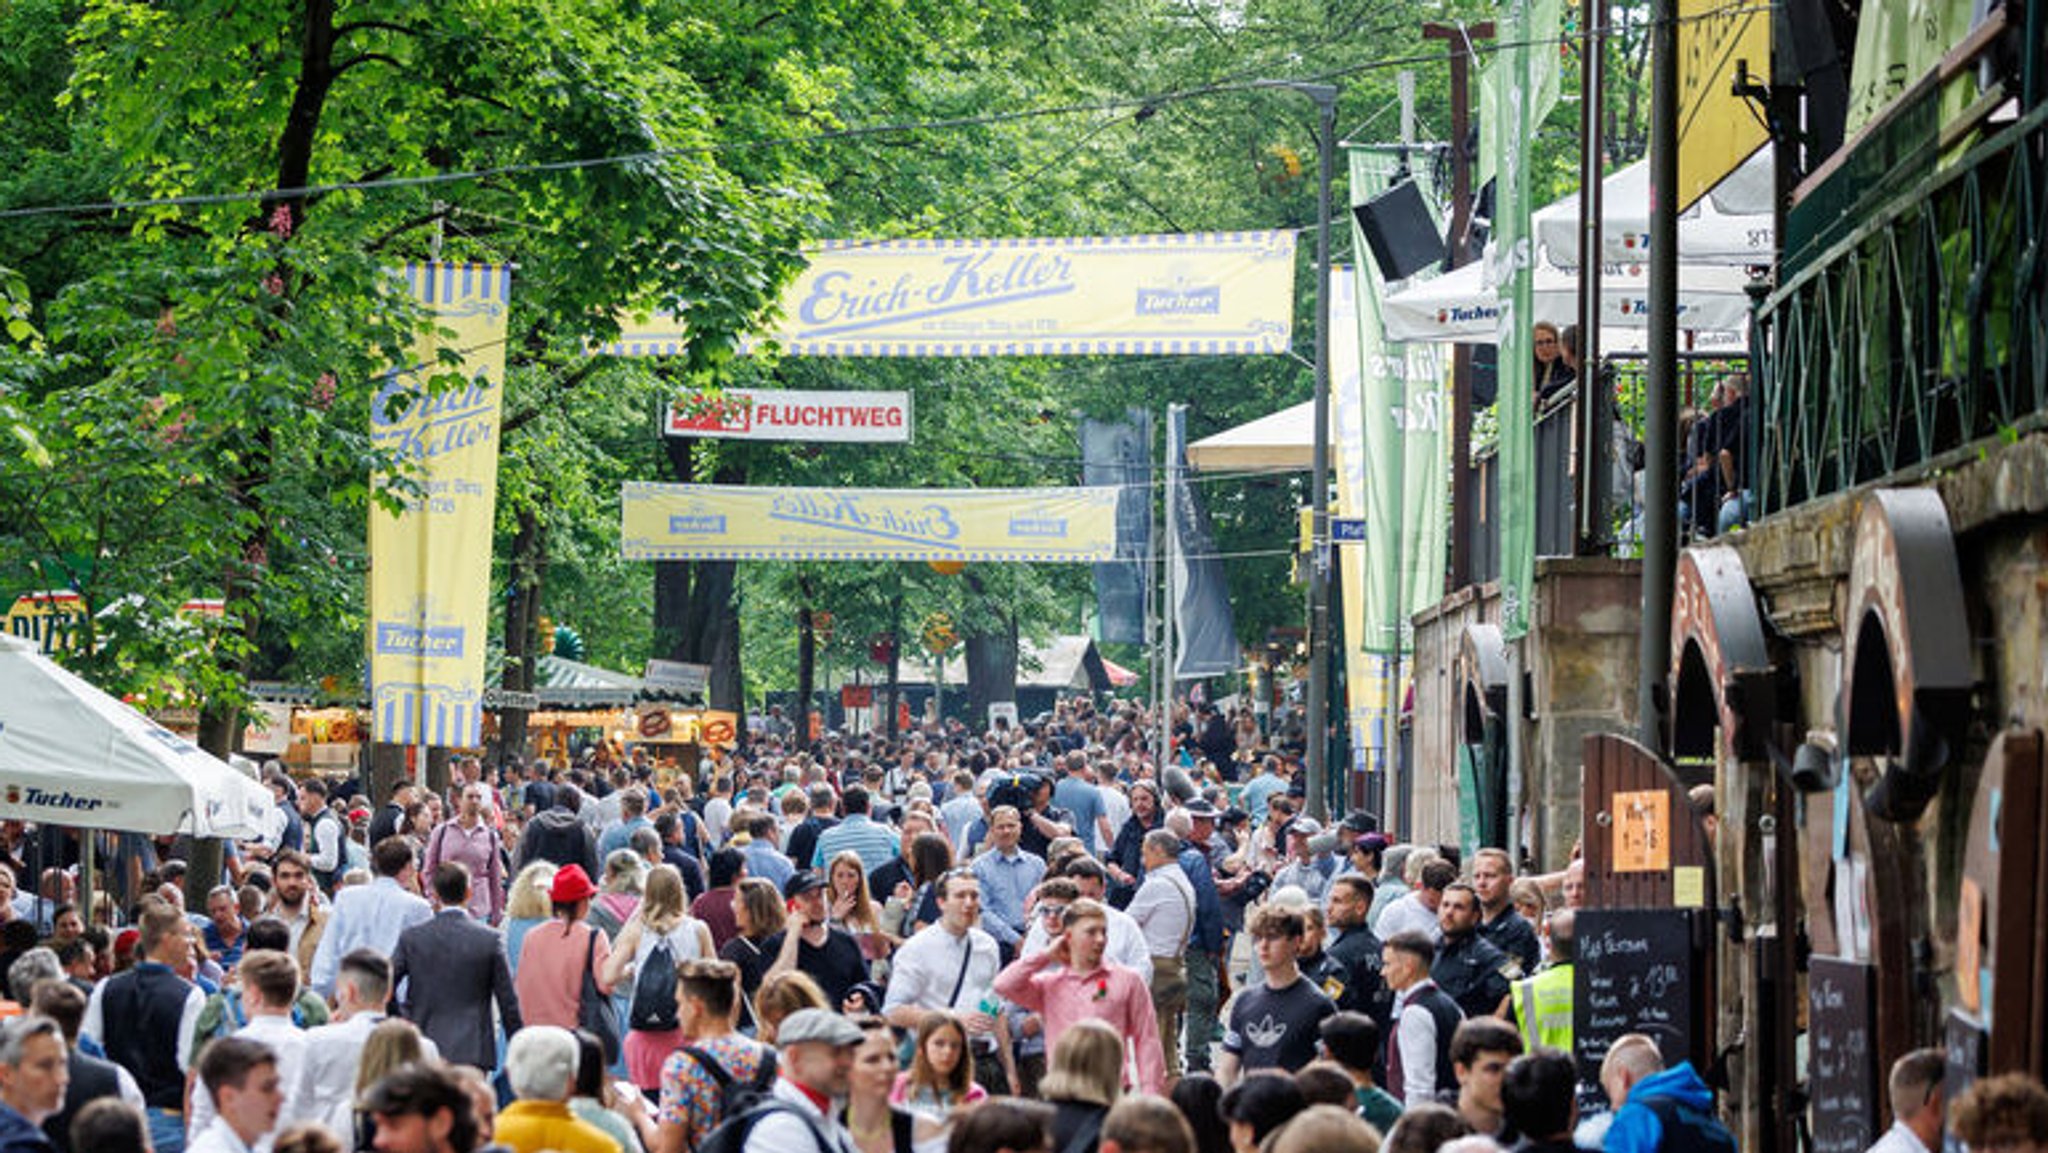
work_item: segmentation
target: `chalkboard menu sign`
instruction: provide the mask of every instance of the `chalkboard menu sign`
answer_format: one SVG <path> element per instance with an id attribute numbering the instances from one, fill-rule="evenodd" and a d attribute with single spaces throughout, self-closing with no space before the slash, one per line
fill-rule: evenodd
<path id="1" fill-rule="evenodd" d="M 1830 957 L 1811 958 L 1808 979 L 1809 1015 L 1809 1089 L 1813 1153 L 1864 1153 L 1880 1133 L 1880 1104 L 1874 1034 L 1874 973 L 1872 965 Z"/>
<path id="2" fill-rule="evenodd" d="M 1968 1087 L 1985 1073 L 1988 1042 L 1988 1032 L 1975 1016 L 1959 1008 L 1951 1008 L 1945 1021 L 1944 1032 L 1946 1063 L 1944 1082 L 1944 1098 L 1950 1108 Z M 1944 1128 L 1944 1153 L 1966 1153 L 1966 1146 L 1954 1133 L 1953 1129 Z"/>
<path id="3" fill-rule="evenodd" d="M 1583 1106 L 1591 1095 L 1595 1107 L 1605 1110 L 1605 1100 L 1597 1097 L 1599 1067 L 1614 1040 L 1631 1033 L 1643 1033 L 1656 1041 L 1668 1067 L 1688 1059 L 1701 1066 L 1692 1033 L 1702 1001 L 1695 987 L 1695 910 L 1682 909 L 1630 910 L 1581 909 L 1576 916 L 1576 956 L 1574 982 L 1574 1046 L 1581 1077 Z"/>

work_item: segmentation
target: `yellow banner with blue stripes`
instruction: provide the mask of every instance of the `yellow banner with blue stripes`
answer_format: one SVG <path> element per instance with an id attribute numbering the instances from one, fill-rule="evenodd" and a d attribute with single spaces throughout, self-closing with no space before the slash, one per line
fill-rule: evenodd
<path id="1" fill-rule="evenodd" d="M 805 252 L 810 263 L 781 296 L 778 321 L 744 346 L 772 340 L 785 355 L 823 357 L 969 357 L 1030 355 L 1281 354 L 1290 349 L 1297 237 L 1291 230 L 1079 238 L 953 239 L 833 242 Z M 620 339 L 593 350 L 626 357 L 680 354 L 689 336 L 674 316 L 622 316 Z"/>
<path id="2" fill-rule="evenodd" d="M 1115 557 L 1117 491 L 1114 486 L 1034 489 L 900 490 L 673 485 L 629 481 L 622 493 L 622 555 L 629 560 L 840 560 L 1106 562 Z"/>
<path id="3" fill-rule="evenodd" d="M 456 748 L 480 745 L 506 326 L 511 275 L 507 266 L 433 263 L 406 266 L 402 275 L 436 328 L 415 341 L 409 366 L 388 375 L 373 396 L 370 415 L 373 441 L 411 465 L 416 491 L 401 493 L 405 508 L 396 514 L 374 503 L 370 514 L 369 641 L 375 740 Z M 440 360 L 443 350 L 454 350 L 461 362 L 453 368 Z M 459 373 L 459 384 L 434 378 Z"/>

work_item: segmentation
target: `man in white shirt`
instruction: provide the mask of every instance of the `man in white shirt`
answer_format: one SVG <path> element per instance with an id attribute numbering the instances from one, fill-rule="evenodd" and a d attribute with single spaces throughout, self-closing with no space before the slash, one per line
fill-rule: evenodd
<path id="1" fill-rule="evenodd" d="M 1438 913 L 1445 889 L 1457 880 L 1457 868 L 1446 861 L 1434 858 L 1421 867 L 1416 888 L 1387 907 L 1381 915 L 1374 930 L 1383 942 L 1404 931 L 1418 931 L 1428 937 L 1433 944 L 1442 944 L 1443 936 Z"/>
<path id="2" fill-rule="evenodd" d="M 338 960 L 357 950 L 368 949 L 387 959 L 395 950 L 398 938 L 406 929 L 431 919 L 434 913 L 428 902 L 414 892 L 416 871 L 413 845 L 407 838 L 393 836 L 375 845 L 371 855 L 377 877 L 370 885 L 345 888 L 335 898 L 329 922 L 321 936 L 311 968 L 309 984 L 322 995 L 333 993 Z"/>
<path id="3" fill-rule="evenodd" d="M 210 1043 L 200 1061 L 199 1074 L 207 1092 L 218 1102 L 219 1112 L 204 1129 L 196 1129 L 185 1153 L 248 1153 L 266 1142 L 276 1128 L 283 1096 L 275 1053 L 265 1043 L 240 1036 L 229 1036 Z"/>
<path id="4" fill-rule="evenodd" d="M 263 1044 L 271 1054 L 280 1089 L 279 1100 L 283 1116 L 294 1114 L 290 1093 L 295 1086 L 299 1063 L 306 1046 L 305 1034 L 292 1021 L 292 1010 L 298 994 L 300 972 L 295 961 L 285 953 L 269 950 L 254 950 L 243 957 L 237 972 L 248 1022 L 231 1035 Z M 219 1112 L 214 1094 L 205 1082 L 203 1054 L 200 1072 L 191 1094 L 190 1132 L 196 1137 L 207 1129 Z"/>
<path id="5" fill-rule="evenodd" d="M 993 937 L 977 927 L 981 909 L 980 883 L 971 871 L 955 869 L 939 879 L 940 920 L 912 936 L 896 953 L 884 1002 L 884 1015 L 897 1028 L 915 1032 L 930 1011 L 950 1009 L 962 1015 L 976 1060 L 977 1079 L 992 1092 L 1008 1090 L 1006 1074 L 998 1074 L 994 1014 L 1000 1006 L 992 988 L 1000 967 L 999 952 Z"/>
<path id="6" fill-rule="evenodd" d="M 865 1038 L 861 1029 L 846 1018 L 825 1009 L 804 1009 L 791 1014 L 777 1029 L 781 1073 L 770 1092 L 770 1099 L 779 1106 L 755 1121 L 743 1146 L 745 1153 L 787 1153 L 792 1150 L 816 1150 L 820 1153 L 855 1153 L 852 1137 L 836 1115 L 849 1090 L 854 1054 Z"/>
<path id="7" fill-rule="evenodd" d="M 1897 1060 L 1891 1068 L 1888 1089 L 1894 1124 L 1870 1149 L 1868 1153 L 1930 1153 L 1941 1148 L 1945 1105 L 1944 1082 L 1946 1057 L 1943 1048 L 1931 1047 L 1912 1051 Z"/>
<path id="8" fill-rule="evenodd" d="M 309 1121 L 323 1124 L 337 1133 L 353 1133 L 354 1086 L 363 1047 L 373 1027 L 384 1019 L 391 981 L 389 960 L 372 950 L 360 949 L 341 958 L 335 983 L 337 1003 L 332 1023 L 307 1030 L 297 1078 L 288 1093 L 294 1108 L 285 1118 L 286 1123 Z M 438 1062 L 439 1050 L 430 1039 L 421 1039 L 424 1057 Z"/>
<path id="9" fill-rule="evenodd" d="M 1169 1080 L 1181 1075 L 1179 1032 L 1180 1014 L 1185 1010 L 1188 987 L 1184 953 L 1194 924 L 1197 895 L 1177 861 L 1182 845 L 1179 837 L 1164 828 L 1147 833 L 1140 844 L 1144 876 L 1126 912 L 1140 930 L 1151 967 L 1154 1008 L 1166 1054 L 1166 1070 Z"/>

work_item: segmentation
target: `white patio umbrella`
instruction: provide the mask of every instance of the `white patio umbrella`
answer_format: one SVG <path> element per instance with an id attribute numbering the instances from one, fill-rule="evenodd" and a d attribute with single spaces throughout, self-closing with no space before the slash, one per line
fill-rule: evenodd
<path id="1" fill-rule="evenodd" d="M 1681 264 L 1757 265 L 1771 263 L 1774 246 L 1774 219 L 1771 206 L 1774 166 L 1769 147 L 1758 150 L 1678 220 L 1678 258 Z M 1603 249 L 1607 262 L 1641 261 L 1647 258 L 1650 199 L 1647 161 L 1623 167 L 1603 180 Z M 1533 213 L 1534 230 L 1547 259 L 1562 268 L 1576 267 L 1579 262 L 1579 194 L 1575 192 Z"/>
<path id="2" fill-rule="evenodd" d="M 1497 291 L 1484 283 L 1484 262 L 1475 262 L 1447 274 L 1408 286 L 1380 302 L 1389 341 L 1455 342 L 1492 342 L 1497 339 L 1500 313 Z M 1740 347 L 1745 343 L 1749 312 L 1746 271 L 1735 267 L 1700 265 L 1680 267 L 1679 327 L 1696 333 L 1695 347 Z M 1637 262 L 1603 265 L 1601 322 L 1604 348 L 1617 351 L 1624 343 L 1607 334 L 1610 330 L 1647 328 L 1648 318 L 1648 267 Z M 1540 260 L 1535 267 L 1532 323 L 1541 319 L 1562 326 L 1577 321 L 1577 273 Z"/>
<path id="3" fill-rule="evenodd" d="M 0 636 L 0 819 L 162 835 L 181 833 L 204 837 L 244 838 L 259 835 L 263 818 L 274 802 L 267 788 L 40 654 L 34 646 L 14 637 Z"/>

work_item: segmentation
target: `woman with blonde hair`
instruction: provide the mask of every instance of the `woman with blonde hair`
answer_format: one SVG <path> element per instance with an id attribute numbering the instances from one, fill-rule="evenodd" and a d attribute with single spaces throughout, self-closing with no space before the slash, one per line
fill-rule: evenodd
<path id="1" fill-rule="evenodd" d="M 646 1092 L 658 1092 L 662 1061 L 681 1041 L 681 1028 L 673 989 L 669 989 L 668 1012 L 651 1016 L 635 1005 L 642 992 L 638 976 L 658 948 L 666 947 L 669 973 L 679 972 L 683 962 L 716 956 L 709 928 L 685 912 L 686 889 L 679 871 L 665 863 L 649 871 L 640 905 L 620 930 L 604 968 L 604 979 L 629 991 L 627 1015 L 629 1026 L 624 1043 L 628 1080 Z"/>
<path id="2" fill-rule="evenodd" d="M 802 1009 L 812 1008 L 836 1011 L 828 1003 L 822 989 L 812 977 L 799 971 L 791 970 L 779 974 L 762 982 L 754 999 L 755 1011 L 758 1019 L 757 1040 L 773 1046 L 778 1025 L 791 1014 Z"/>
<path id="3" fill-rule="evenodd" d="M 359 1101 L 371 1086 L 391 1072 L 404 1065 L 420 1061 L 424 1053 L 421 1034 L 412 1022 L 398 1018 L 387 1018 L 374 1026 L 363 1043 L 354 1085 L 354 1095 Z M 355 1149 L 371 1149 L 375 1147 L 376 1125 L 373 1115 L 357 1108 L 354 1112 Z"/>
<path id="4" fill-rule="evenodd" d="M 604 932 L 608 939 L 616 939 L 626 923 L 638 909 L 642 896 L 647 865 L 645 859 L 631 848 L 614 850 L 606 857 L 600 893 L 593 902 L 589 914 L 590 922 Z"/>
<path id="5" fill-rule="evenodd" d="M 525 867 L 516 876 L 508 893 L 502 926 L 511 974 L 517 976 L 521 947 L 526 932 L 550 918 L 550 888 L 557 866 L 547 860 L 536 860 Z"/>
<path id="6" fill-rule="evenodd" d="M 913 1112 L 944 1120 L 953 1109 L 977 1104 L 987 1097 L 987 1091 L 974 1080 L 968 1039 L 962 1019 L 948 1010 L 926 1012 L 917 1030 L 910 1068 L 896 1075 L 889 1101 Z"/>
<path id="7" fill-rule="evenodd" d="M 1122 1036 L 1109 1024 L 1088 1018 L 1069 1026 L 1053 1046 L 1047 1074 L 1039 1086 L 1039 1096 L 1055 1108 L 1052 1147 L 1056 1150 L 1095 1150 L 1106 1115 L 1119 1099 L 1124 1078 L 1125 1048 Z"/>

